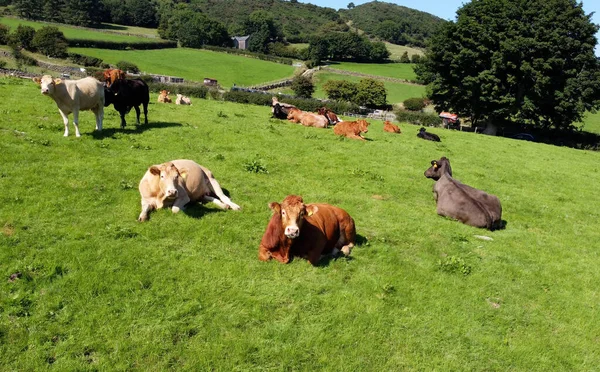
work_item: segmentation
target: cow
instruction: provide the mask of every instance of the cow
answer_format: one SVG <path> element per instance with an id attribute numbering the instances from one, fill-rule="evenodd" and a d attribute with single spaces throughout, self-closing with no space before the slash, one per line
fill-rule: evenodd
<path id="1" fill-rule="evenodd" d="M 453 178 L 449 158 L 443 157 L 440 159 L 431 161 L 431 167 L 424 172 L 425 177 L 430 178 L 436 181 L 433 186 L 433 194 L 437 204 L 437 211 L 438 215 L 449 217 L 468 225 L 491 230 L 501 228 L 502 223 L 501 219 L 502 213 L 502 208 L 498 197 L 464 184 Z"/>
<path id="2" fill-rule="evenodd" d="M 296 108 L 290 108 L 287 117 L 288 120 L 296 123 L 300 123 L 304 126 L 314 127 L 319 128 L 327 128 L 328 124 L 328 120 L 323 116 L 310 112 L 306 112 Z"/>
<path id="3" fill-rule="evenodd" d="M 101 82 L 92 77 L 88 77 L 77 80 L 69 80 L 55 79 L 49 75 L 45 75 L 40 78 L 35 76 L 33 79 L 41 88 L 41 93 L 51 97 L 56 103 L 63 120 L 65 128 L 64 134 L 65 138 L 69 134 L 68 125 L 69 120 L 68 115 L 73 112 L 73 123 L 75 127 L 76 137 L 81 137 L 78 125 L 79 121 L 79 111 L 86 110 L 90 110 L 95 114 L 96 120 L 96 130 L 101 132 L 104 110 L 104 87 Z"/>
<path id="4" fill-rule="evenodd" d="M 393 124 L 389 121 L 385 121 L 384 123 L 384 127 L 383 129 L 385 132 L 396 133 L 400 134 L 401 132 L 400 128 L 396 125 Z"/>
<path id="5" fill-rule="evenodd" d="M 181 94 L 177 94 L 176 102 L 174 102 L 178 105 L 192 105 L 191 100 L 190 98 Z"/>
<path id="6" fill-rule="evenodd" d="M 317 110 L 318 115 L 323 115 L 328 120 L 328 124 L 330 125 L 334 125 L 341 121 L 339 119 L 337 116 L 334 112 L 329 109 L 325 107 L 322 107 Z"/>
<path id="7" fill-rule="evenodd" d="M 177 213 L 190 202 L 212 202 L 222 209 L 240 210 L 240 206 L 232 202 L 223 192 L 219 184 L 208 169 L 190 160 L 181 159 L 150 166 L 139 183 L 139 191 L 141 195 L 142 210 L 137 220 L 141 222 L 148 220 L 150 210 L 162 208 L 171 208 L 173 213 Z"/>
<path id="8" fill-rule="evenodd" d="M 287 103 L 279 102 L 277 98 L 278 97 L 272 97 L 272 117 L 280 119 L 286 119 L 290 108 L 296 108 L 295 106 Z"/>
<path id="9" fill-rule="evenodd" d="M 426 140 L 438 142 L 441 142 L 440 138 L 438 135 L 428 132 L 425 131 L 427 130 L 423 127 L 421 127 L 417 136 L 418 137 Z"/>
<path id="10" fill-rule="evenodd" d="M 171 93 L 169 91 L 165 90 L 161 90 L 157 100 L 158 103 L 172 103 L 172 99 L 167 96 Z"/>
<path id="11" fill-rule="evenodd" d="M 367 133 L 370 123 L 362 119 L 355 121 L 343 121 L 338 123 L 334 128 L 334 133 L 337 135 L 346 137 L 365 141 L 366 140 L 361 133 Z"/>
<path id="12" fill-rule="evenodd" d="M 281 204 L 273 202 L 268 205 L 273 213 L 260 243 L 258 256 L 260 261 L 269 261 L 272 257 L 282 263 L 288 263 L 293 256 L 306 258 L 312 265 L 317 265 L 322 256 L 330 254 L 335 257 L 341 252 L 347 257 L 354 246 L 356 236 L 354 220 L 346 211 L 338 207 L 327 204 L 304 204 L 302 197 L 294 195 L 288 195 Z"/>
<path id="13" fill-rule="evenodd" d="M 147 116 L 149 100 L 149 87 L 142 79 L 123 79 L 121 80 L 116 80 L 109 88 L 105 88 L 105 99 L 104 106 L 106 107 L 113 103 L 115 109 L 120 113 L 121 119 L 121 128 L 125 128 L 126 124 L 125 116 L 134 106 L 136 113 L 137 124 L 140 125 L 140 110 L 139 106 L 142 104 L 145 118 L 145 124 L 148 124 Z"/>
<path id="14" fill-rule="evenodd" d="M 127 77 L 126 76 L 125 72 L 119 69 L 107 69 L 103 71 L 104 80 L 105 82 L 107 87 L 110 87 L 115 81 L 124 79 Z"/>

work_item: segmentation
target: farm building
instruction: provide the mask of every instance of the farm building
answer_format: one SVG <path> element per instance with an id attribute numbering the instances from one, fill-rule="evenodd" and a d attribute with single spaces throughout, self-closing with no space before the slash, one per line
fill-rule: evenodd
<path id="1" fill-rule="evenodd" d="M 236 36 L 232 37 L 232 39 L 234 43 L 234 47 L 237 49 L 243 49 L 243 50 L 247 49 L 250 35 L 246 36 Z"/>

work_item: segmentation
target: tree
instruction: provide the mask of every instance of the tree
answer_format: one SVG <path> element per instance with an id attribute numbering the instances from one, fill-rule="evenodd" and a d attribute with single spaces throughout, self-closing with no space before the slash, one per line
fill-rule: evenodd
<path id="1" fill-rule="evenodd" d="M 315 87 L 311 79 L 302 75 L 298 75 L 293 79 L 292 83 L 291 88 L 294 92 L 296 96 L 303 98 L 311 98 L 315 90 Z"/>
<path id="2" fill-rule="evenodd" d="M 13 0 L 12 3 L 14 7 L 15 12 L 19 17 L 29 19 L 39 19 L 41 16 L 41 12 L 38 11 L 42 6 L 42 0 Z"/>
<path id="3" fill-rule="evenodd" d="M 100 23 L 102 4 L 99 0 L 65 0 L 64 15 L 64 21 L 71 24 L 81 26 L 94 26 Z"/>
<path id="4" fill-rule="evenodd" d="M 8 26 L 1 24 L 0 25 L 0 45 L 5 45 L 9 43 L 10 37 L 10 29 Z"/>
<path id="5" fill-rule="evenodd" d="M 418 54 L 414 54 L 412 55 L 411 56 L 411 63 L 415 63 L 415 64 L 420 62 L 421 57 L 422 56 Z"/>
<path id="6" fill-rule="evenodd" d="M 354 98 L 357 93 L 358 85 L 352 82 L 344 80 L 329 80 L 323 85 L 323 89 L 326 93 L 329 99 L 343 101 L 353 102 Z"/>
<path id="7" fill-rule="evenodd" d="M 51 22 L 63 22 L 63 10 L 65 5 L 63 0 L 43 0 L 43 4 L 42 8 L 43 20 Z"/>
<path id="8" fill-rule="evenodd" d="M 358 84 L 357 93 L 353 101 L 356 104 L 365 106 L 370 107 L 381 107 L 386 105 L 387 92 L 385 86 L 383 82 L 372 79 L 361 79 Z"/>
<path id="9" fill-rule="evenodd" d="M 45 26 L 37 31 L 32 41 L 32 45 L 37 51 L 50 57 L 62 58 L 66 56 L 67 54 L 68 43 L 64 35 L 57 27 L 51 26 Z"/>
<path id="10" fill-rule="evenodd" d="M 348 9 L 352 9 L 355 8 L 355 4 L 352 2 L 350 2 L 347 6 Z"/>
<path id="11" fill-rule="evenodd" d="M 283 40 L 283 34 L 281 29 L 275 22 L 272 14 L 264 10 L 256 10 L 250 14 L 248 18 L 244 22 L 245 33 L 250 36 L 248 48 L 250 51 L 262 53 L 268 53 L 268 43 Z"/>
<path id="12" fill-rule="evenodd" d="M 480 0 L 468 3 L 458 10 L 456 22 L 448 22 L 432 37 L 430 48 L 416 68 L 418 79 L 430 83 L 431 97 L 438 111 L 451 111 L 465 117 L 470 117 L 474 125 L 481 121 L 508 126 L 532 125 L 543 128 L 569 128 L 572 122 L 580 121 L 586 111 L 600 108 L 600 61 L 594 54 L 594 48 L 597 42 L 595 35 L 599 28 L 591 22 L 591 16 L 584 13 L 582 5 L 574 0 Z"/>
<path id="13" fill-rule="evenodd" d="M 400 58 L 400 63 L 410 63 L 410 59 L 408 55 L 408 51 L 404 51 Z"/>
<path id="14" fill-rule="evenodd" d="M 16 29 L 9 37 L 9 43 L 15 47 L 30 50 L 32 49 L 32 41 L 36 33 L 35 29 L 30 26 L 26 26 L 19 24 Z"/>

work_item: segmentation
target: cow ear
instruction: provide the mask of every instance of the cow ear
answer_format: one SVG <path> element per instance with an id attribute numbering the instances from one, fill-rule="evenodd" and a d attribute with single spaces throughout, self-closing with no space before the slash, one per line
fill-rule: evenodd
<path id="1" fill-rule="evenodd" d="M 57 85 L 62 83 L 62 80 L 59 78 L 57 78 L 53 80 L 54 84 L 58 84 Z"/>
<path id="2" fill-rule="evenodd" d="M 159 167 L 155 166 L 151 166 L 149 169 L 150 173 L 154 175 L 160 175 L 160 171 L 161 172 Z"/>
<path id="3" fill-rule="evenodd" d="M 32 80 L 39 85 L 41 85 L 41 79 L 38 77 L 33 77 Z"/>
<path id="4" fill-rule="evenodd" d="M 306 211 L 308 216 L 312 216 L 313 214 L 317 213 L 318 209 L 318 207 L 316 205 L 312 204 L 306 206 Z"/>
<path id="5" fill-rule="evenodd" d="M 185 180 L 187 179 L 188 174 L 188 170 L 184 168 L 180 169 L 179 168 L 179 173 L 182 179 Z"/>
<path id="6" fill-rule="evenodd" d="M 273 214 L 277 214 L 281 212 L 281 207 L 279 203 L 277 202 L 272 202 L 268 204 L 269 208 L 275 213 Z"/>

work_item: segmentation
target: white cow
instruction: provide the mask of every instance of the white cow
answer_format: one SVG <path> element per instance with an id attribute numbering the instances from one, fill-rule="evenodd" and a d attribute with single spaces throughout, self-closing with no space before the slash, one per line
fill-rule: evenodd
<path id="1" fill-rule="evenodd" d="M 139 184 L 139 189 L 141 197 L 142 210 L 137 221 L 147 221 L 150 210 L 170 207 L 173 213 L 179 212 L 187 203 L 197 201 L 212 202 L 221 208 L 239 210 L 240 206 L 232 202 L 223 192 L 219 184 L 210 171 L 191 160 L 180 159 L 149 167 Z"/>
<path id="2" fill-rule="evenodd" d="M 190 98 L 181 94 L 177 94 L 176 104 L 179 105 L 190 105 L 192 104 Z"/>
<path id="3" fill-rule="evenodd" d="M 41 93 L 50 96 L 56 103 L 60 113 L 63 118 L 65 129 L 64 136 L 68 136 L 68 115 L 73 112 L 73 122 L 77 137 L 81 136 L 78 126 L 80 110 L 90 110 L 95 113 L 96 121 L 96 130 L 101 131 L 102 127 L 104 104 L 104 85 L 93 77 L 88 77 L 78 80 L 69 80 L 55 79 L 49 75 L 44 75 L 41 79 L 37 77 L 32 79 L 41 87 Z"/>

